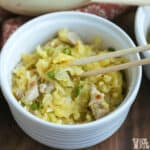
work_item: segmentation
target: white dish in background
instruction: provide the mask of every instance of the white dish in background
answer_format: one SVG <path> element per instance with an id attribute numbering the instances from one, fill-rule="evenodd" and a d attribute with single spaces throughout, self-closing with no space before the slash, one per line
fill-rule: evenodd
<path id="1" fill-rule="evenodd" d="M 19 14 L 27 15 L 32 16 L 38 15 L 50 12 L 66 10 L 80 7 L 85 5 L 90 1 L 86 0 L 0 0 L 0 7 L 1 7 L 9 11 Z"/>
<path id="2" fill-rule="evenodd" d="M 150 7 L 139 7 L 137 10 L 135 21 L 135 32 L 136 38 L 138 45 L 146 45 L 148 44 L 147 40 L 147 36 L 148 32 L 150 29 Z M 150 79 L 150 65 L 146 65 L 145 67 L 144 65 L 144 70 L 148 78 Z M 150 51 L 145 51 L 147 52 L 143 52 L 142 55 L 145 58 L 150 58 Z"/>
<path id="3" fill-rule="evenodd" d="M 64 28 L 68 28 L 68 29 L 78 33 L 85 41 L 90 41 L 96 36 L 100 36 L 103 40 L 103 44 L 107 46 L 112 46 L 118 49 L 128 48 L 135 46 L 129 36 L 122 30 L 117 26 L 109 21 L 100 17 L 83 13 L 75 12 L 63 12 L 59 13 L 54 13 L 41 16 L 32 20 L 25 24 L 14 33 L 7 42 L 3 48 L 0 57 L 0 81 L 3 93 L 9 105 L 11 111 L 16 121 L 21 128 L 30 136 L 34 139 L 48 146 L 53 147 L 64 149 L 76 149 L 88 147 L 96 144 L 103 141 L 109 137 L 117 131 L 123 123 L 126 118 L 129 111 L 133 103 L 134 102 L 140 86 L 142 73 L 141 66 L 128 69 L 126 73 L 128 80 L 128 91 L 126 96 L 124 100 L 120 106 L 115 110 L 106 116 L 96 121 L 79 125 L 60 125 L 44 121 L 36 117 L 30 113 L 25 110 L 17 101 L 13 95 L 11 89 L 11 73 L 15 66 L 18 62 L 20 58 L 22 53 L 27 52 L 31 52 L 38 45 L 43 43 L 49 38 L 54 36 L 59 29 Z M 127 56 L 130 60 L 139 60 L 140 58 L 138 54 L 134 54 Z"/>

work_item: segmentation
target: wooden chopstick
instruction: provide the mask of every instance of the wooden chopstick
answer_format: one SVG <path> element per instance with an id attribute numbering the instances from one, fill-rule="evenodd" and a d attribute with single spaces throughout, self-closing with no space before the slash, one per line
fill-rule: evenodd
<path id="1" fill-rule="evenodd" d="M 108 53 L 94 56 L 87 57 L 75 60 L 75 61 L 69 63 L 69 65 L 82 65 L 95 62 L 109 58 L 117 57 L 130 54 L 144 51 L 149 50 L 150 50 L 150 44 L 147 44 L 149 45 L 136 47 L 126 49 L 120 50 L 113 52 Z"/>
<path id="2" fill-rule="evenodd" d="M 94 76 L 100 74 L 102 74 L 110 72 L 122 70 L 133 67 L 137 66 L 142 65 L 150 64 L 150 58 L 146 58 L 146 59 L 139 60 L 126 63 L 118 65 L 108 67 L 94 70 L 85 72 L 79 76 L 81 77 L 85 77 Z"/>

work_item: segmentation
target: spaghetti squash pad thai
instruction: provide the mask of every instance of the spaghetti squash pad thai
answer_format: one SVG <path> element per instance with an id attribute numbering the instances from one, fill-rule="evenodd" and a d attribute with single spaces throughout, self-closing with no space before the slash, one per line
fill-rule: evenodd
<path id="1" fill-rule="evenodd" d="M 70 66 L 65 64 L 75 60 L 84 57 L 100 54 L 108 53 L 115 50 L 112 48 L 104 49 L 100 48 L 100 43 L 102 42 L 99 37 L 95 39 L 92 44 L 86 44 L 73 32 L 69 31 L 65 29 L 60 30 L 55 38 L 49 40 L 47 43 L 37 47 L 32 53 L 28 54 L 23 54 L 21 60 L 16 66 L 13 71 L 12 80 L 12 91 L 14 95 L 18 101 L 26 110 L 30 112 L 34 115 L 40 118 L 50 122 L 61 124 L 79 124 L 88 122 L 96 120 L 106 115 L 115 109 L 122 102 L 124 98 L 125 88 L 125 81 L 123 72 L 119 71 L 83 78 L 77 77 L 83 73 L 90 70 L 102 68 L 123 63 L 127 61 L 124 57 L 112 58 L 97 62 L 84 65 L 74 66 Z"/>

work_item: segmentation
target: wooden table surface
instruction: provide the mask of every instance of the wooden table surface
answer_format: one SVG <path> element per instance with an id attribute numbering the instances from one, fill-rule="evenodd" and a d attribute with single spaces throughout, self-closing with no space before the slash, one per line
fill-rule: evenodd
<path id="1" fill-rule="evenodd" d="M 139 93 L 133 106 L 125 122 L 119 130 L 111 137 L 105 141 L 104 142 L 92 147 L 85 149 L 86 150 L 132 150 L 133 148 L 133 144 L 132 139 L 135 138 L 147 138 L 147 139 L 150 145 L 150 82 L 144 75 L 143 77 L 142 84 Z M 2 94 L 0 94 L 0 150 L 33 150 L 34 148 L 37 150 L 52 150 L 52 148 L 49 148 L 41 144 L 40 144 L 33 140 L 22 131 L 18 126 L 14 120 L 11 114 L 7 104 L 5 100 L 2 96 Z M 134 28 L 133 30 L 134 20 L 135 10 L 129 12 L 118 18 L 114 21 L 130 34 L 130 35 L 134 40 Z"/>

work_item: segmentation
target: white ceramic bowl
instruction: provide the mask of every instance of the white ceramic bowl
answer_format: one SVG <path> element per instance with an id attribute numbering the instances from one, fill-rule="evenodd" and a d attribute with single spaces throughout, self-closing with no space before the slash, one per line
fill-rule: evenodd
<path id="1" fill-rule="evenodd" d="M 150 7 L 139 7 L 137 10 L 135 21 L 135 33 L 138 44 L 139 45 L 144 45 L 148 44 L 147 41 L 147 34 L 150 29 Z M 148 78 L 150 79 L 150 65 L 148 65 L 144 67 L 144 70 Z M 145 58 L 150 58 L 150 51 L 145 51 L 147 52 L 143 52 L 142 55 Z"/>
<path id="2" fill-rule="evenodd" d="M 34 139 L 48 146 L 53 147 L 64 149 L 77 149 L 91 146 L 103 141 L 112 135 L 122 124 L 126 118 L 131 106 L 135 99 L 139 89 L 141 81 L 141 67 L 137 67 L 127 70 L 128 85 L 128 92 L 126 97 L 120 106 L 114 111 L 108 115 L 96 121 L 80 125 L 60 125 L 52 123 L 47 122 L 38 118 L 34 116 L 28 112 L 20 105 L 12 94 L 11 89 L 11 73 L 15 65 L 18 63 L 22 53 L 30 52 L 39 44 L 41 44 L 46 41 L 49 37 L 53 37 L 59 29 L 63 28 L 67 28 L 76 32 L 86 41 L 90 41 L 92 39 L 96 36 L 100 36 L 103 40 L 103 45 L 116 47 L 118 49 L 126 48 L 135 46 L 134 44 L 127 34 L 114 24 L 102 18 L 92 15 L 75 12 L 62 12 L 60 13 L 54 13 L 42 16 L 32 20 L 27 23 L 17 30 L 6 43 L 2 50 L 0 58 L 0 81 L 3 93 L 9 105 L 11 111 L 16 121 L 21 128 L 30 136 Z M 140 58 L 138 54 L 134 54 L 127 57 L 132 60 L 139 60 Z"/>

